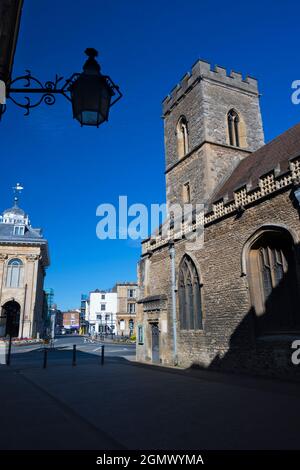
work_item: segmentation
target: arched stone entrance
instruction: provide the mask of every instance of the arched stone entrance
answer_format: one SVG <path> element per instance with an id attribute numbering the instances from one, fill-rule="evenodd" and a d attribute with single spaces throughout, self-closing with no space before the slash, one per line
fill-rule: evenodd
<path id="1" fill-rule="evenodd" d="M 18 302 L 12 300 L 7 302 L 2 306 L 1 313 L 0 332 L 0 336 L 5 336 L 10 335 L 13 337 L 18 337 L 19 333 L 20 317 L 20 306 Z"/>
<path id="2" fill-rule="evenodd" d="M 298 297 L 297 274 L 297 264 L 296 251 L 294 241 L 291 235 L 286 229 L 275 227 L 259 231 L 253 240 L 248 253 L 247 268 L 249 287 L 253 306 L 255 310 L 255 324 L 257 335 L 289 333 L 300 330 L 299 301 Z"/>

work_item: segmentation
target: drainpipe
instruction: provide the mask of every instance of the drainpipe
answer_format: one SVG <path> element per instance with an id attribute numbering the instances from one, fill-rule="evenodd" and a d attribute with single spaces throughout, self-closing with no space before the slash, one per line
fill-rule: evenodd
<path id="1" fill-rule="evenodd" d="M 172 310 L 172 314 L 173 336 L 173 357 L 174 365 L 178 365 L 177 350 L 177 323 L 176 300 L 176 281 L 175 258 L 175 249 L 174 242 L 172 239 L 169 243 L 169 251 L 171 262 L 171 292 Z"/>

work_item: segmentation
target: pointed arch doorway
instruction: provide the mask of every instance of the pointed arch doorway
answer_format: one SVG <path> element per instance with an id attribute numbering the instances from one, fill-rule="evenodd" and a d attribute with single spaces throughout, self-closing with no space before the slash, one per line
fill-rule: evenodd
<path id="1" fill-rule="evenodd" d="M 1 317 L 1 335 L 6 336 L 8 335 L 14 337 L 18 337 L 19 333 L 20 319 L 20 311 L 21 309 L 19 303 L 13 300 L 7 302 L 2 306 Z"/>

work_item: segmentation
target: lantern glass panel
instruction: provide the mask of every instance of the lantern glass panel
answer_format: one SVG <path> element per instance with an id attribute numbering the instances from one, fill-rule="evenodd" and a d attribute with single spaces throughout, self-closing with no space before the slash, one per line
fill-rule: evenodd
<path id="1" fill-rule="evenodd" d="M 108 115 L 111 99 L 113 93 L 106 81 L 104 77 L 95 75 L 90 75 L 82 73 L 72 85 L 72 93 L 73 115 L 79 121 L 81 125 L 88 125 L 97 126 L 108 119 Z"/>
<path id="2" fill-rule="evenodd" d="M 82 125 L 98 125 L 104 121 L 99 113 L 95 111 L 83 111 L 81 115 L 81 121 Z"/>

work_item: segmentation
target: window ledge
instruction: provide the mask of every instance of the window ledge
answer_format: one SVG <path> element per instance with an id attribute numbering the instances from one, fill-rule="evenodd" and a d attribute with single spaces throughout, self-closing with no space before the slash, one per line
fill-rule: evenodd
<path id="1" fill-rule="evenodd" d="M 192 333 L 190 332 L 197 333 L 202 333 L 202 334 L 204 333 L 204 329 L 179 329 L 179 332 L 182 333 Z"/>

